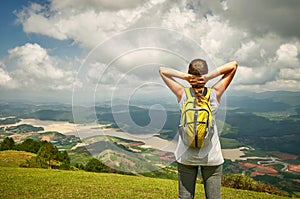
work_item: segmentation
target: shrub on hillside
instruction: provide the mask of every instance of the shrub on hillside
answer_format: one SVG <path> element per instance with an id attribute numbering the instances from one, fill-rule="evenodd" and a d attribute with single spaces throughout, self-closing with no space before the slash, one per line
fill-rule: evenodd
<path id="1" fill-rule="evenodd" d="M 89 162 L 85 165 L 84 169 L 87 171 L 94 172 L 107 172 L 111 171 L 109 169 L 109 167 L 108 167 L 100 161 L 98 159 L 92 158 L 92 159 L 88 161 Z"/>
<path id="2" fill-rule="evenodd" d="M 13 139 L 14 138 L 6 137 L 0 145 L 0 151 L 9 150 L 14 150 L 15 148 L 15 143 Z"/>
<path id="3" fill-rule="evenodd" d="M 26 151 L 34 153 L 38 154 L 37 155 L 37 156 L 33 158 L 27 159 L 25 163 L 21 164 L 20 167 L 41 168 L 47 168 L 62 169 L 67 170 L 71 169 L 70 161 L 70 157 L 66 151 L 59 151 L 57 147 L 50 142 L 44 141 L 35 141 L 31 139 L 27 139 L 22 143 L 16 146 L 16 149 L 22 151 Z"/>
<path id="4" fill-rule="evenodd" d="M 237 189 L 250 190 L 260 192 L 266 192 L 272 194 L 280 195 L 283 196 L 287 196 L 287 193 L 284 192 L 280 190 L 276 187 L 272 185 L 271 185 L 256 181 L 250 177 L 246 175 L 238 174 L 231 175 L 227 174 L 224 174 L 222 178 L 222 185 L 226 187 L 236 188 Z"/>
<path id="5" fill-rule="evenodd" d="M 41 146 L 42 146 L 42 142 L 33 140 L 34 139 L 27 139 L 21 143 L 17 145 L 16 146 L 16 150 L 29 152 L 37 154 Z"/>

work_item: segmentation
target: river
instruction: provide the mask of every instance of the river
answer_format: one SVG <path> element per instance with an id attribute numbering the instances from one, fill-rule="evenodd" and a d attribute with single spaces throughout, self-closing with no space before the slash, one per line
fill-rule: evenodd
<path id="1" fill-rule="evenodd" d="M 74 135 L 80 137 L 81 139 L 93 136 L 102 135 L 108 135 L 118 137 L 125 139 L 137 141 L 141 141 L 145 143 L 144 147 L 149 147 L 170 152 L 174 152 L 177 144 L 176 140 L 169 141 L 161 138 L 155 135 L 135 135 L 125 132 L 118 131 L 117 129 L 105 128 L 105 125 L 91 124 L 75 124 L 63 121 L 54 121 L 34 119 L 22 119 L 19 123 L 11 125 L 0 125 L 3 127 L 20 125 L 21 124 L 29 124 L 38 127 L 43 127 L 45 131 L 56 131 L 66 135 Z M 222 152 L 225 159 L 229 159 L 233 161 L 241 159 L 245 159 L 244 156 L 243 148 L 237 148 L 233 149 L 222 149 Z"/>

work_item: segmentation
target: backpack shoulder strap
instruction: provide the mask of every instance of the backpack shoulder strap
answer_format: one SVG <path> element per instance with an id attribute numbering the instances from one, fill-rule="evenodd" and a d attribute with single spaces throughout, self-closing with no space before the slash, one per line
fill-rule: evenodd
<path id="1" fill-rule="evenodd" d="M 211 88 L 205 87 L 204 88 L 203 93 L 202 93 L 205 98 L 209 99 L 210 97 Z"/>
<path id="2" fill-rule="evenodd" d="M 188 87 L 184 88 L 187 98 L 188 99 L 193 98 L 191 97 L 195 97 L 195 95 L 194 91 L 192 87 Z M 210 97 L 211 88 L 205 87 L 204 88 L 202 93 L 205 98 L 209 99 Z"/>
<path id="3" fill-rule="evenodd" d="M 195 96 L 194 92 L 191 87 L 188 87 L 184 88 L 187 98 L 188 99 L 190 99 Z"/>

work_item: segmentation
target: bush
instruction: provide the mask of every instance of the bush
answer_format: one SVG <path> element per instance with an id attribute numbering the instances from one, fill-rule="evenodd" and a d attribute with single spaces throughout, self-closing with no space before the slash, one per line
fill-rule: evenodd
<path id="1" fill-rule="evenodd" d="M 0 149 L 1 151 L 8 150 L 14 150 L 15 148 L 15 143 L 13 139 L 13 138 L 6 137 L 0 145 Z"/>
<path id="2" fill-rule="evenodd" d="M 29 168 L 41 168 L 41 165 L 39 161 L 38 163 L 38 159 L 36 157 L 32 157 L 34 158 L 26 159 L 26 162 L 22 163 L 19 165 L 20 167 Z"/>
<path id="3" fill-rule="evenodd" d="M 89 160 L 85 167 L 86 172 L 87 171 L 94 172 L 108 172 L 109 170 L 109 168 L 104 164 L 97 159 L 93 158 L 90 160 Z"/>
<path id="4" fill-rule="evenodd" d="M 272 185 L 271 185 L 256 181 L 250 177 L 246 175 L 238 174 L 231 175 L 227 174 L 224 174 L 222 177 L 222 185 L 226 187 L 236 188 L 237 189 L 250 190 L 260 192 L 266 192 L 272 194 L 280 195 L 283 196 L 287 196 L 288 194 L 280 190 L 276 187 Z"/>
<path id="5" fill-rule="evenodd" d="M 39 150 L 42 145 L 42 142 L 36 141 L 32 139 L 27 139 L 20 144 L 16 145 L 16 149 L 20 151 L 24 151 L 33 153 L 37 154 Z"/>

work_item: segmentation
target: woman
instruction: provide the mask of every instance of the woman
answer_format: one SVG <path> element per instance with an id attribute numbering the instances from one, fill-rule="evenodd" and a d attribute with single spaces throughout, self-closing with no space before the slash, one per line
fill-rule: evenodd
<path id="1" fill-rule="evenodd" d="M 200 149 L 191 148 L 184 144 L 180 136 L 179 137 L 177 148 L 176 147 L 175 155 L 178 167 L 178 176 L 179 198 L 194 198 L 196 180 L 199 167 L 200 167 L 204 184 L 206 198 L 211 199 L 215 199 L 220 198 L 220 194 L 222 170 L 222 165 L 224 161 L 222 154 L 216 125 L 214 125 L 213 132 L 210 143 Z M 237 62 L 235 61 L 230 62 L 219 67 L 215 70 L 208 73 L 208 69 L 206 61 L 199 59 L 194 59 L 189 65 L 188 73 L 181 72 L 170 68 L 162 67 L 160 69 L 160 74 L 165 83 L 176 96 L 181 110 L 184 103 L 187 99 L 184 89 L 184 86 L 174 79 L 174 77 L 188 81 L 193 88 L 196 98 L 201 99 L 204 86 L 210 80 L 219 76 L 222 78 L 211 88 L 210 98 L 210 102 L 212 109 L 213 119 L 213 123 L 215 123 L 216 114 L 219 106 L 222 95 L 232 81 L 238 66 Z"/>

